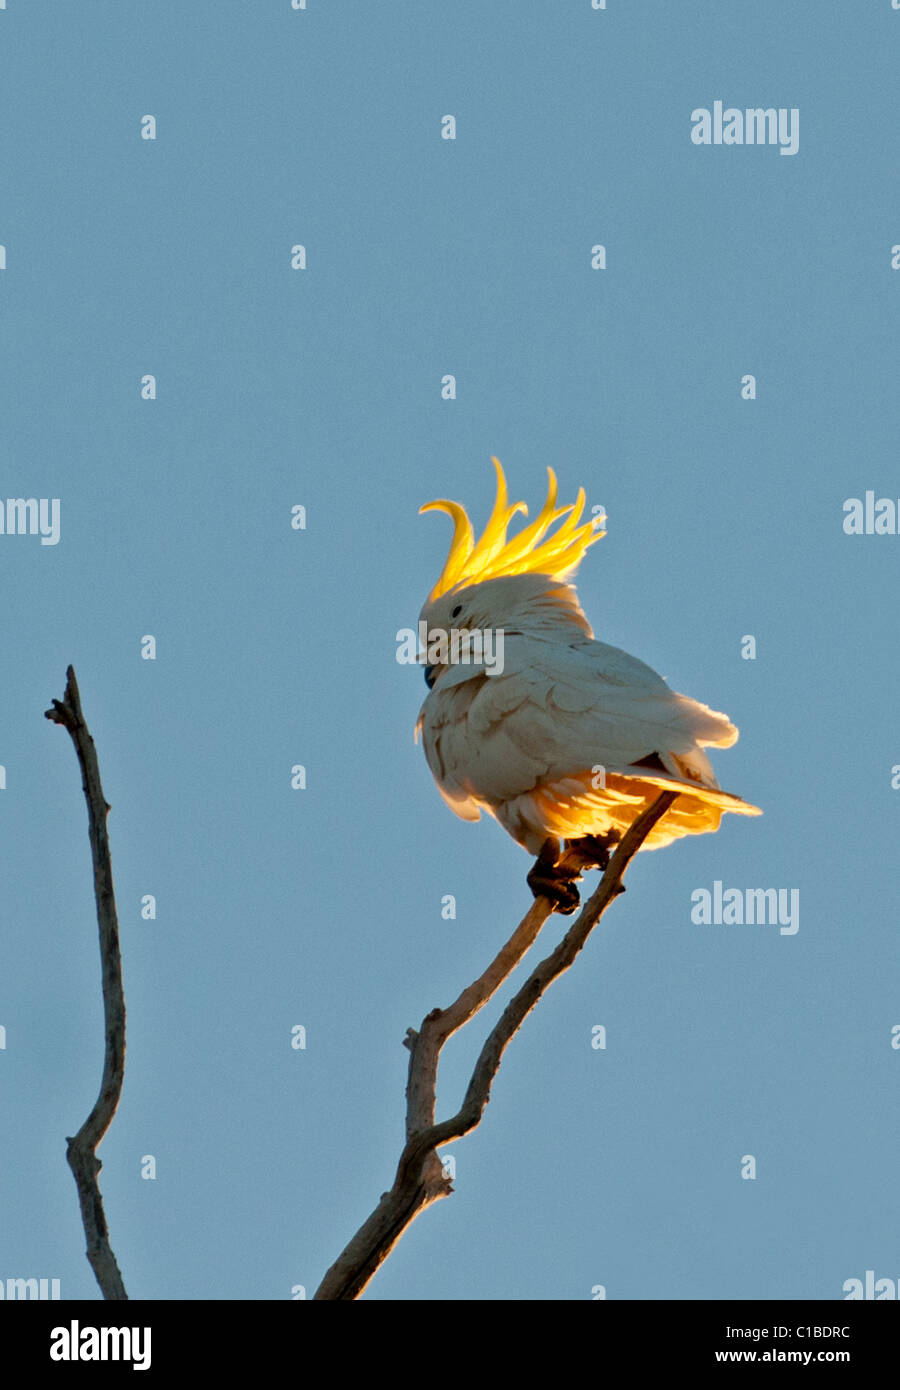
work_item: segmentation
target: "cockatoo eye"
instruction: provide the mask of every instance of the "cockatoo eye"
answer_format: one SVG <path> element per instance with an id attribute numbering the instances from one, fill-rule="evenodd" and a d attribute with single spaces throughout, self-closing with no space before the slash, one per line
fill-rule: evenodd
<path id="1" fill-rule="evenodd" d="M 456 618 L 462 611 L 462 605 L 456 605 L 451 613 L 451 619 Z"/>

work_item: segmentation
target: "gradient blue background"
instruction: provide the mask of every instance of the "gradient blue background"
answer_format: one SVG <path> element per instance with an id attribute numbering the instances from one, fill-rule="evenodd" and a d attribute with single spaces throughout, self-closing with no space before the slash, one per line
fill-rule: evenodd
<path id="1" fill-rule="evenodd" d="M 839 1298 L 848 1277 L 898 1276 L 898 884 L 898 537 L 845 537 L 842 502 L 867 490 L 899 498 L 895 241 L 900 241 L 895 80 L 900 19 L 888 3 L 610 0 L 454 0 L 383 4 L 288 0 L 10 3 L 0 17 L 0 316 L 2 495 L 61 498 L 61 543 L 0 537 L 2 968 L 0 972 L 1 1277 L 60 1277 L 64 1298 L 96 1297 L 63 1143 L 94 1103 L 103 1058 L 99 974 L 85 807 L 70 739 L 42 717 L 73 661 L 102 763 L 122 931 L 129 1030 L 125 1095 L 100 1157 L 112 1241 L 131 1297 L 281 1299 L 318 1280 L 391 1180 L 402 1139 L 406 1029 L 477 975 L 529 905 L 526 855 L 492 822 L 466 826 L 441 803 L 411 731 L 425 690 L 420 671 L 395 662 L 396 630 L 411 625 L 445 558 L 451 523 L 416 509 L 436 495 L 462 499 L 480 525 L 493 498 L 492 452 L 535 514 L 552 463 L 567 501 L 580 486 L 609 512 L 608 534 L 582 563 L 578 592 L 596 631 L 740 725 L 740 744 L 714 757 L 721 783 L 766 811 L 636 860 L 622 898 L 507 1052 L 481 1128 L 456 1146 L 457 1193 L 416 1221 L 366 1293 L 368 1299 L 588 1299 L 600 1283 L 612 1298 Z M 689 113 L 714 103 L 800 107 L 800 149 L 694 147 Z M 689 895 L 714 883 L 800 889 L 800 928 L 694 926 Z M 440 1113 L 456 1109 L 478 1047 L 509 991 L 445 1051 Z M 607 245 L 608 270 L 590 270 L 590 246 Z M 158 400 L 140 400 L 140 376 L 157 375 Z M 307 245 L 308 270 L 290 270 L 292 244 Z M 158 896 L 158 920 L 140 919 L 144 893 Z M 290 789 L 292 764 L 307 765 L 307 790 Z M 292 505 L 308 507 L 307 531 L 290 529 Z M 143 634 L 157 636 L 158 660 L 139 658 Z M 139 138 L 143 114 L 157 116 L 157 141 Z M 457 375 L 458 399 L 441 400 L 443 374 Z M 743 1154 L 757 1156 L 757 1180 L 740 1179 Z M 445 113 L 459 122 L 456 142 L 439 138 Z M 740 398 L 746 372 L 758 377 L 758 400 Z M 142 1155 L 157 1157 L 157 1180 L 140 1179 Z M 757 660 L 740 659 L 743 635 L 757 636 Z M 289 1046 L 296 1023 L 309 1030 L 305 1052 Z M 608 1028 L 606 1052 L 590 1047 L 596 1023 Z M 559 938 L 556 916 L 532 959 Z"/>

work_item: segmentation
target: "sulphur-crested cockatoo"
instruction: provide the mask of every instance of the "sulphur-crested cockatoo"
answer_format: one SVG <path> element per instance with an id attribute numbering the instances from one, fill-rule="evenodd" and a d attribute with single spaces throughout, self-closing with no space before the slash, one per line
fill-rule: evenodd
<path id="1" fill-rule="evenodd" d="M 550 468 L 547 500 L 534 522 L 507 538 L 509 522 L 526 504 L 509 504 L 504 471 L 496 458 L 497 492 L 493 512 L 478 542 L 463 506 L 443 499 L 427 503 L 421 510 L 443 509 L 454 519 L 454 534 L 446 564 L 420 614 L 419 637 L 429 691 L 417 723 L 430 769 L 446 803 L 462 819 L 475 820 L 486 810 L 548 871 L 560 854 L 560 840 L 597 850 L 584 861 L 604 865 L 604 853 L 662 790 L 679 790 L 679 797 L 651 831 L 641 848 L 656 849 L 683 835 L 717 831 L 723 810 L 754 816 L 759 809 L 720 789 L 704 747 L 734 745 L 739 732 L 726 716 L 670 689 L 663 678 L 634 656 L 596 640 L 570 580 L 589 546 L 606 534 L 592 521 L 579 524 L 586 497 L 582 488 L 574 505 L 556 508 L 557 482 Z M 559 911 L 572 911 L 579 898 L 571 887 L 554 892 L 536 864 L 531 887 L 555 897 Z"/>

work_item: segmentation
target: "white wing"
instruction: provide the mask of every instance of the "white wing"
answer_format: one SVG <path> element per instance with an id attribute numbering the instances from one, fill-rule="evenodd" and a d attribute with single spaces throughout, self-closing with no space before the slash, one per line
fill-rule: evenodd
<path id="1" fill-rule="evenodd" d="M 561 643 L 529 637 L 506 635 L 503 674 L 490 676 L 472 668 L 456 667 L 442 676 L 424 703 L 419 720 L 429 766 L 447 802 L 464 819 L 478 819 L 479 803 L 493 812 L 539 788 L 562 788 L 566 796 L 584 795 L 584 781 L 574 781 L 599 764 L 609 774 L 659 786 L 685 785 L 697 796 L 724 809 L 756 811 L 732 795 L 721 792 L 703 747 L 733 745 L 739 732 L 726 716 L 674 691 L 650 667 L 621 650 L 587 638 Z"/>

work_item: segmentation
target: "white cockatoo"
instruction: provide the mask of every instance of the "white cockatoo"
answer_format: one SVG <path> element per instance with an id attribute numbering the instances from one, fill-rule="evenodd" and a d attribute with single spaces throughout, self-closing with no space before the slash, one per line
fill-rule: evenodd
<path id="1" fill-rule="evenodd" d="M 533 890 L 553 896 L 559 911 L 573 911 L 579 897 L 570 884 L 552 885 L 552 867 L 560 856 L 560 841 L 592 850 L 583 862 L 604 866 L 611 846 L 662 790 L 680 790 L 679 797 L 651 831 L 641 848 L 656 849 L 683 835 L 716 831 L 724 810 L 755 816 L 759 809 L 720 789 L 704 747 L 731 747 L 739 732 L 726 716 L 674 691 L 649 666 L 619 649 L 596 640 L 570 580 L 589 546 L 606 534 L 592 520 L 579 524 L 586 497 L 582 488 L 574 505 L 557 508 L 557 481 L 551 468 L 546 502 L 536 520 L 508 538 L 508 526 L 516 512 L 528 513 L 524 503 L 509 504 L 504 472 L 496 457 L 497 492 L 492 514 L 478 542 L 463 506 L 448 500 L 429 501 L 420 511 L 443 510 L 454 519 L 454 534 L 445 566 L 420 614 L 419 637 L 429 692 L 417 720 L 427 760 L 443 799 L 460 818 L 475 821 L 486 810 L 528 851 L 540 857 L 529 878 Z"/>

